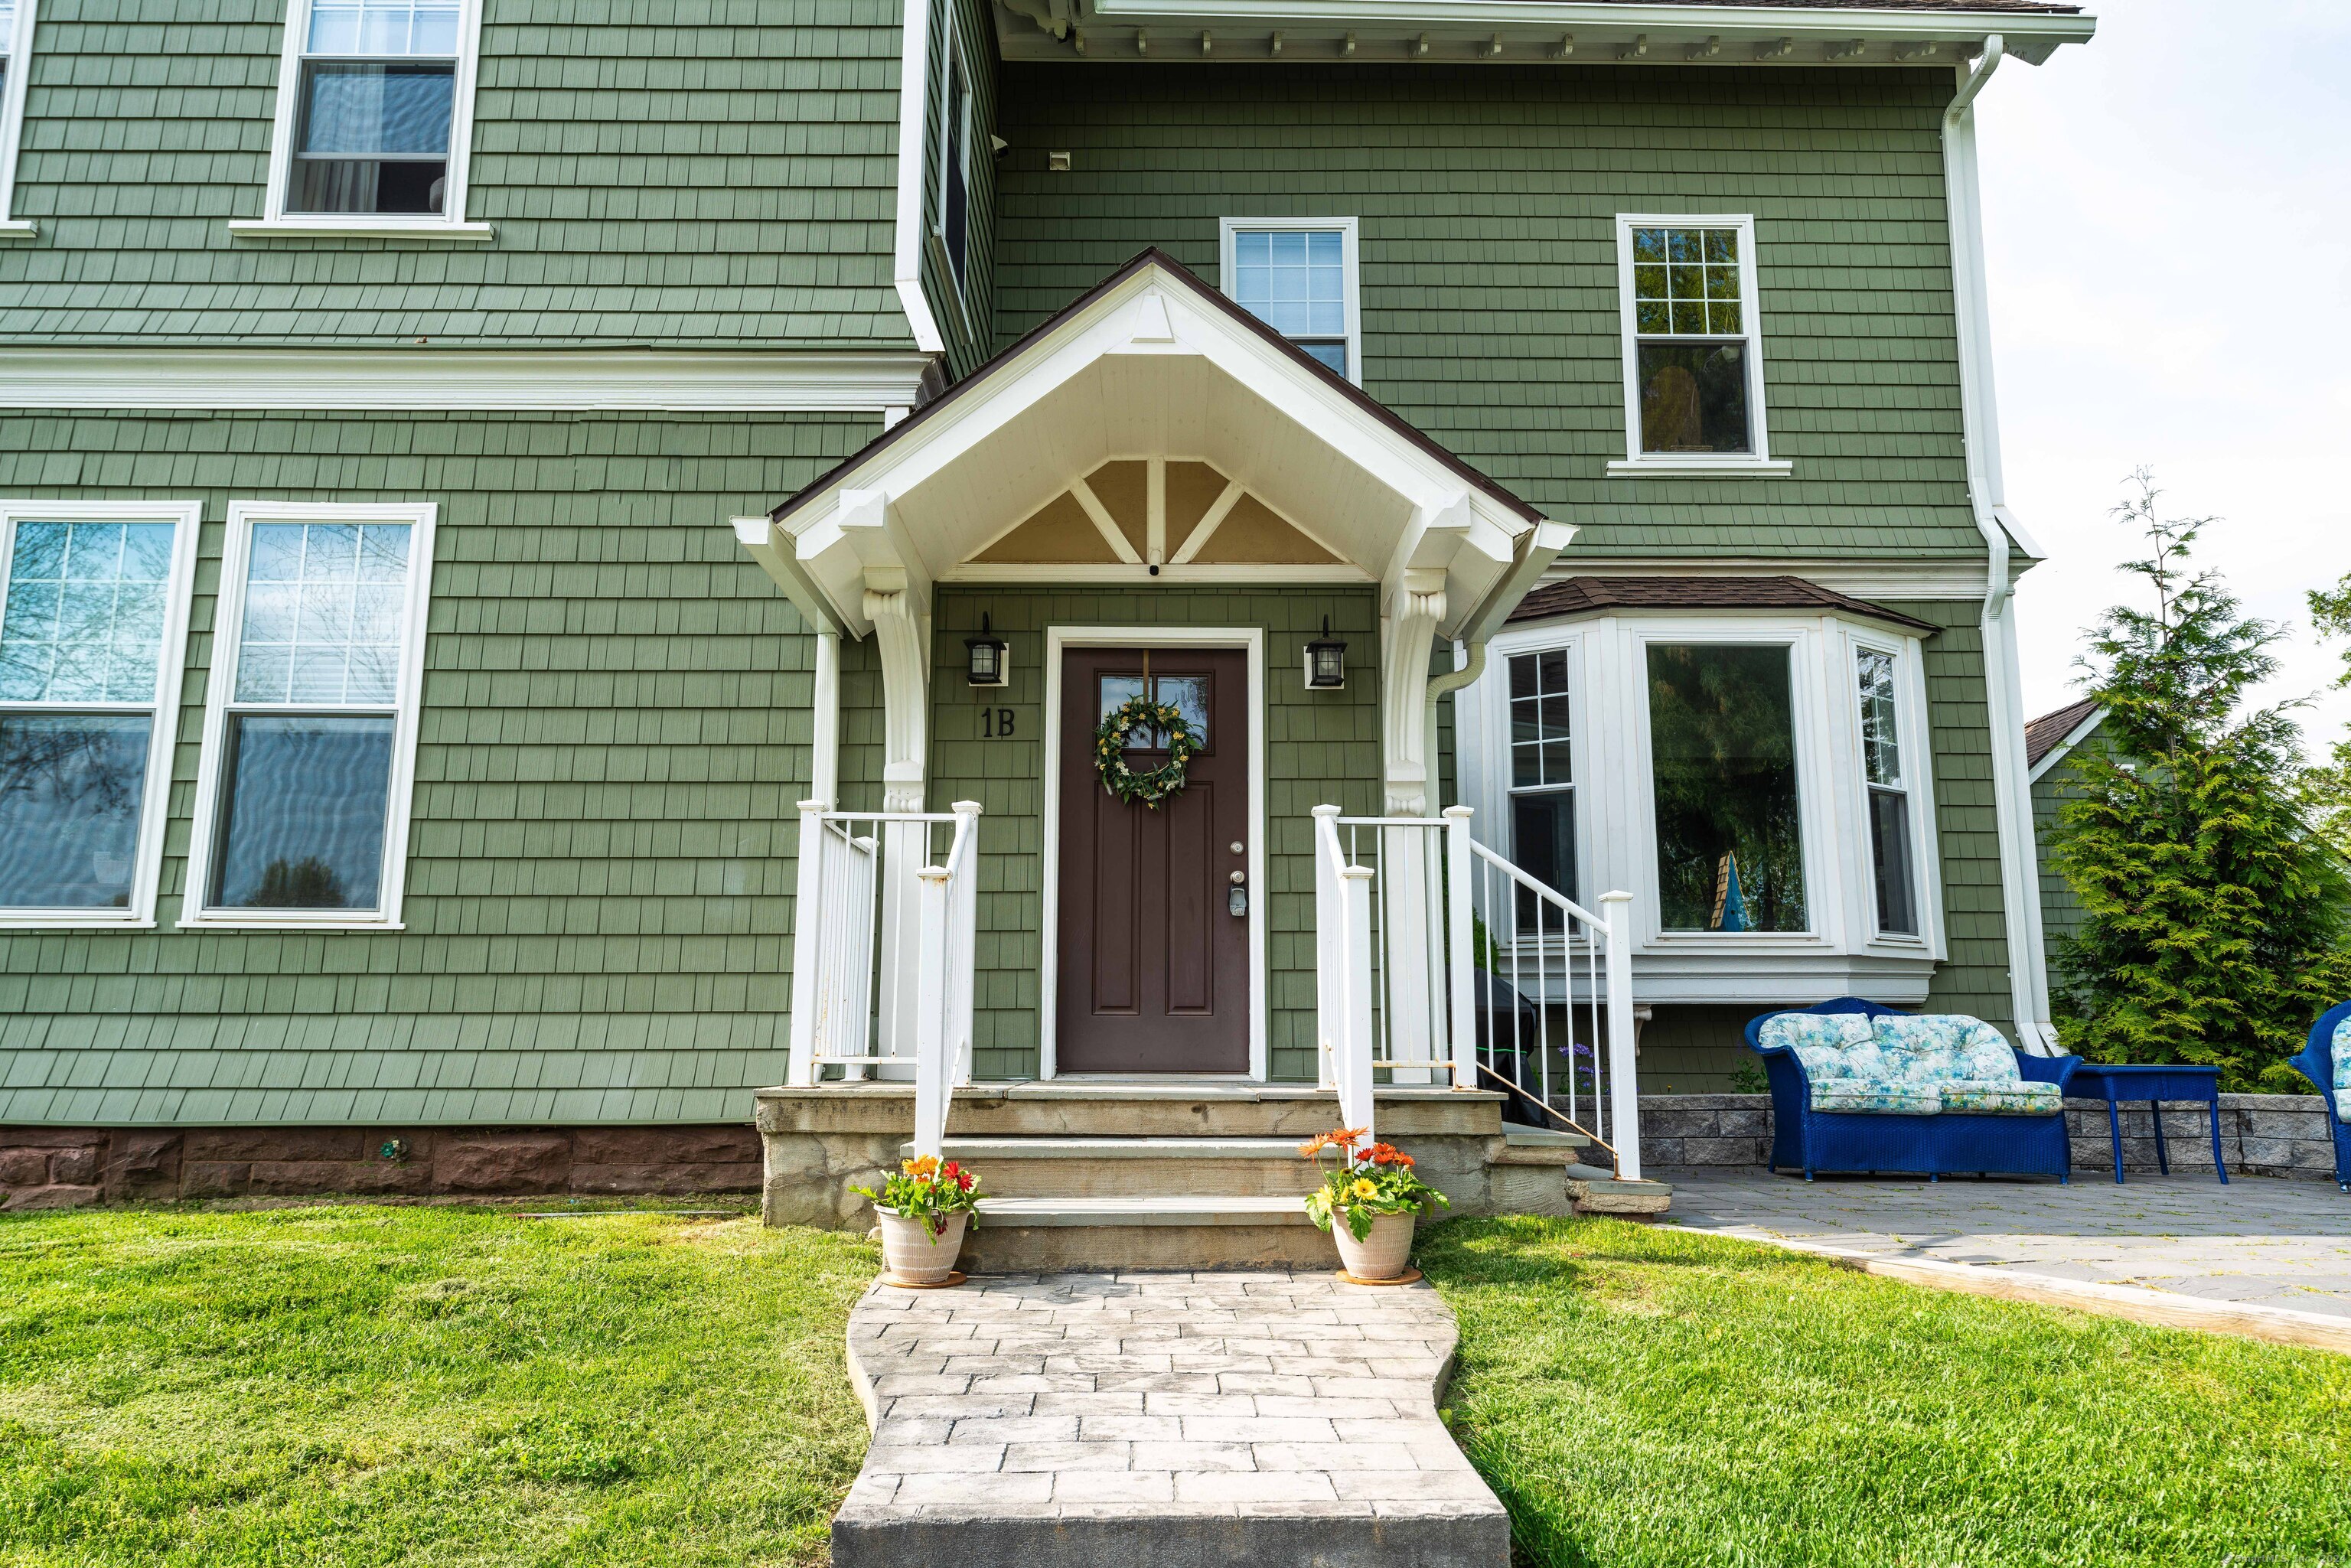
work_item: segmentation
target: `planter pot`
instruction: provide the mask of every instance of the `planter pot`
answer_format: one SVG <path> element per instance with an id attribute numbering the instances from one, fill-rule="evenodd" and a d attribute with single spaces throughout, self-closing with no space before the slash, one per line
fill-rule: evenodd
<path id="1" fill-rule="evenodd" d="M 944 1281 L 954 1272 L 969 1216 L 966 1212 L 946 1216 L 944 1231 L 935 1234 L 926 1219 L 904 1216 L 893 1210 L 877 1207 L 876 1212 L 882 1232 L 885 1270 L 899 1281 L 914 1284 L 936 1284 Z"/>
<path id="2" fill-rule="evenodd" d="M 1346 1271 L 1358 1280 L 1394 1280 L 1405 1272 L 1416 1216 L 1409 1212 L 1375 1217 L 1366 1236 L 1359 1241 L 1351 1232 L 1343 1217 L 1333 1217 L 1332 1233 Z"/>

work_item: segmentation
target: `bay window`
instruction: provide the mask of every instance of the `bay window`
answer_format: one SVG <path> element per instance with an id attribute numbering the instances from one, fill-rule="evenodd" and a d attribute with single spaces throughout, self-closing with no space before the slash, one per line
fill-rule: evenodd
<path id="1" fill-rule="evenodd" d="M 1567 649 L 1554 648 L 1513 656 L 1508 660 L 1510 855 L 1522 870 L 1573 900 L 1579 897 L 1576 872 L 1575 803 Z"/>
<path id="2" fill-rule="evenodd" d="M 1876 928 L 1883 935 L 1916 936 L 1918 930 L 1908 794 L 1904 769 L 1904 748 L 1900 735 L 1896 653 L 1865 645 L 1856 647 L 1860 736 L 1866 810 L 1870 834 Z"/>
<path id="3" fill-rule="evenodd" d="M 1798 932 L 1808 930 L 1790 647 L 1784 644 L 1685 643 L 1655 642 L 1646 647 L 1661 924 L 1667 931 Z"/>
<path id="4" fill-rule="evenodd" d="M 185 924 L 396 924 L 416 725 L 434 507 L 239 503 L 231 507 L 208 726 L 200 778 Z"/>
<path id="5" fill-rule="evenodd" d="M 194 504 L 0 502 L 0 925 L 150 925 L 157 883 L 197 527 Z"/>

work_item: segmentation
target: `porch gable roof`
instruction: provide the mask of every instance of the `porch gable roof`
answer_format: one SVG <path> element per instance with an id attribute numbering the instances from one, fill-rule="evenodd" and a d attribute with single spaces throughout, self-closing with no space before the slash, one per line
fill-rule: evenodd
<path id="1" fill-rule="evenodd" d="M 1490 628 L 1572 534 L 1288 340 L 1163 252 L 1144 250 L 1050 319 L 761 518 L 737 519 L 742 541 L 811 618 L 853 635 L 864 634 L 863 593 L 913 588 L 918 599 L 1102 461 L 1140 456 L 1205 461 L 1284 515 L 1303 520 L 1363 581 L 1444 597 L 1443 634 Z M 1155 557 L 1081 568 L 1102 581 L 1211 580 L 1216 570 Z"/>

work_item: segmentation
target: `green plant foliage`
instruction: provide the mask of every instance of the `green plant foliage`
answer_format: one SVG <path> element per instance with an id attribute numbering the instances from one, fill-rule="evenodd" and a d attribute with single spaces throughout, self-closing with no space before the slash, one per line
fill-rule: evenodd
<path id="1" fill-rule="evenodd" d="M 2351 734 L 2335 741 L 2331 765 L 2317 771 L 2313 779 L 2320 798 L 2321 829 L 2339 854 L 2351 862 Z M 2314 622 L 2322 635 L 2351 640 L 2351 573 L 2346 573 L 2333 590 L 2312 591 L 2307 597 Z M 2345 648 L 2345 668 L 2335 684 L 2339 688 L 2351 688 L 2351 647 Z"/>
<path id="2" fill-rule="evenodd" d="M 2093 635 L 2086 692 L 2106 709 L 2101 745 L 2076 754 L 2077 795 L 2062 809 L 2053 855 L 2085 911 L 2079 931 L 2057 945 L 2059 1030 L 2069 1048 L 2103 1061 L 2190 1063 L 2220 1067 L 2224 1089 L 2255 1089 L 2268 1069 L 2298 1049 L 2314 1016 L 2351 987 L 2343 864 L 2319 834 L 2324 802 L 2300 756 L 2292 704 L 2245 712 L 2247 691 L 2273 673 L 2281 626 L 2244 616 L 2216 572 L 2190 570 L 2191 548 L 2209 519 L 2162 518 L 2151 478 L 2143 472 L 2116 517 L 2146 534 L 2151 553 L 2126 566 L 2154 591 L 2154 608 L 2114 607 Z"/>

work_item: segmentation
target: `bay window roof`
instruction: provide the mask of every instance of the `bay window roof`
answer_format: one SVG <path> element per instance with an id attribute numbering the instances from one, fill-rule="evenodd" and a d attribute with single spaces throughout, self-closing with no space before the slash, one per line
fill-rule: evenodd
<path id="1" fill-rule="evenodd" d="M 1681 577 L 1573 577 L 1544 583 L 1529 593 L 1508 619 L 1510 623 L 1625 611 L 1683 610 L 1768 610 L 1825 612 L 1899 626 L 1925 636 L 1939 630 L 1929 622 L 1830 590 L 1799 577 L 1685 576 Z"/>

